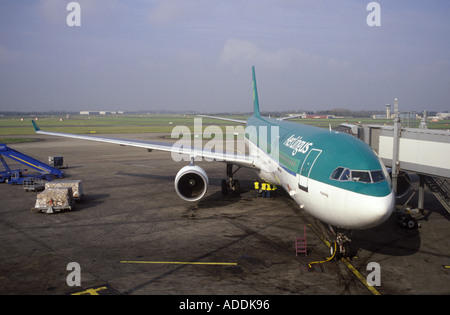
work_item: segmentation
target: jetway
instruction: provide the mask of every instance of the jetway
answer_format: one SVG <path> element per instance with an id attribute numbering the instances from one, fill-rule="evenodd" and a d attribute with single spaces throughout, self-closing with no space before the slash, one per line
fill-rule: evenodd
<path id="1" fill-rule="evenodd" d="M 395 117 L 393 126 L 381 125 L 358 125 L 342 124 L 336 129 L 340 131 L 349 133 L 367 143 L 379 156 L 382 159 L 386 166 L 392 168 L 392 177 L 394 189 L 397 191 L 397 181 L 401 172 L 410 172 L 417 173 L 420 179 L 419 200 L 419 208 L 423 208 L 424 199 L 423 190 L 425 184 L 447 210 L 450 214 L 450 131 L 433 129 L 419 128 L 402 128 L 400 118 Z"/>
<path id="2" fill-rule="evenodd" d="M 450 178 L 450 132 L 439 130 L 412 128 L 401 128 L 398 138 L 394 136 L 394 126 L 367 125 L 369 126 L 362 126 L 362 134 L 359 138 L 370 145 L 388 167 L 393 167 L 396 163 L 399 168 L 403 170 L 435 176 Z M 398 146 L 397 159 L 394 158 L 395 142 L 398 142 Z"/>

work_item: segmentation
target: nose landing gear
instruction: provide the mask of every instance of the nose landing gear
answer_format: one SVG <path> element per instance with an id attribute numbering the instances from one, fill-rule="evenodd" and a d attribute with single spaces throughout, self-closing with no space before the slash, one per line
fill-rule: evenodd
<path id="1" fill-rule="evenodd" d="M 330 225 L 330 229 L 335 236 L 336 234 L 336 241 L 332 242 L 330 248 L 330 255 L 337 259 L 344 258 L 352 258 L 354 255 L 353 250 L 351 244 L 351 239 L 347 235 L 352 233 L 351 232 L 337 227 L 336 232 Z"/>
<path id="2" fill-rule="evenodd" d="M 351 239 L 345 234 L 349 234 L 352 232 L 340 228 L 336 228 L 336 232 L 330 224 L 329 228 L 332 234 L 336 237 L 336 241 L 330 243 L 330 257 L 325 260 L 321 261 L 311 262 L 309 265 L 310 269 L 312 264 L 323 263 L 328 262 L 334 259 L 339 260 L 342 258 L 349 260 L 355 256 L 353 249 L 351 245 Z"/>

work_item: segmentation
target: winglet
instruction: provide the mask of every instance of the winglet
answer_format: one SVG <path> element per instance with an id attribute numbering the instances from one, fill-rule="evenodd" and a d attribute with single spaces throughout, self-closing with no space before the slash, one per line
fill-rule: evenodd
<path id="1" fill-rule="evenodd" d="M 34 128 L 36 132 L 39 131 L 40 131 L 40 129 L 35 122 L 35 121 L 32 120 L 32 123 Z"/>
<path id="2" fill-rule="evenodd" d="M 256 79 L 255 72 L 255 68 L 253 65 L 252 69 L 252 73 L 253 89 L 253 100 L 254 112 L 254 116 L 255 116 L 259 117 L 260 115 L 259 104 L 258 97 Z"/>

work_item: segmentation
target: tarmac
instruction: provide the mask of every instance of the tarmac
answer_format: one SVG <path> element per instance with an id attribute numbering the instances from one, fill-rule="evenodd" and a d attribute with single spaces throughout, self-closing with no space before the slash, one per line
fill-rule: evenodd
<path id="1" fill-rule="evenodd" d="M 225 178 L 226 164 L 218 162 L 199 162 L 209 176 L 210 184 L 206 197 L 198 202 L 190 203 L 179 198 L 174 189 L 175 174 L 189 162 L 174 162 L 168 153 L 94 142 L 38 135 L 40 141 L 7 146 L 46 162 L 49 156 L 63 156 L 68 168 L 64 170 L 68 179 L 82 179 L 85 196 L 72 210 L 49 214 L 32 211 L 36 198 L 36 192 L 27 192 L 20 186 L 0 184 L 0 294 L 13 295 L 117 294 L 132 295 L 370 295 L 374 294 L 389 295 L 450 294 L 450 216 L 429 191 L 425 193 L 425 214 L 415 213 L 421 228 L 408 230 L 399 225 L 395 215 L 379 227 L 352 233 L 352 245 L 358 249 L 357 256 L 350 261 L 332 260 L 328 262 L 309 264 L 326 260 L 329 255 L 328 243 L 331 239 L 326 227 L 303 210 L 284 192 L 273 198 L 256 198 L 252 185 L 257 176 L 250 169 L 240 169 L 234 177 L 240 180 L 243 191 L 240 197 L 221 195 L 221 180 Z M 302 237 L 305 226 L 308 252 L 295 255 L 294 238 Z M 158 134 L 109 135 L 133 139 L 161 140 Z M 368 279 L 379 280 L 373 285 L 368 284 Z M 414 208 L 417 201 L 415 197 L 409 204 Z"/>

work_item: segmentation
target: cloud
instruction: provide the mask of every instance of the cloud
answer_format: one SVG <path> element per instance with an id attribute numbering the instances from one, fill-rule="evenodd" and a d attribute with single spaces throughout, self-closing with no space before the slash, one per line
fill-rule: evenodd
<path id="1" fill-rule="evenodd" d="M 173 1 L 166 1 L 157 5 L 153 11 L 149 14 L 151 22 L 156 23 L 165 23 L 170 22 L 176 19 L 181 15 L 183 11 L 182 7 L 182 3 L 177 2 Z"/>
<path id="2" fill-rule="evenodd" d="M 219 57 L 219 64 L 223 66 L 230 66 L 238 68 L 251 64 L 263 64 L 265 68 L 275 70 L 286 70 L 286 69 L 294 66 L 311 67 L 321 67 L 342 68 L 348 66 L 348 62 L 343 62 L 338 60 L 307 53 L 301 50 L 292 48 L 281 49 L 273 51 L 267 51 L 262 49 L 254 42 L 232 38 L 227 40 Z"/>
<path id="3" fill-rule="evenodd" d="M 54 24 L 61 24 L 65 23 L 66 17 L 69 12 L 66 11 L 66 7 L 69 2 L 65 3 L 66 2 L 56 2 L 52 0 L 41 0 L 38 4 L 38 11 L 37 13 L 41 15 L 47 22 Z"/>
<path id="4" fill-rule="evenodd" d="M 301 56 L 303 52 L 293 49 L 278 50 L 273 52 L 265 51 L 260 48 L 254 43 L 250 41 L 236 39 L 232 38 L 227 40 L 221 53 L 219 60 L 220 64 L 240 68 L 244 65 L 253 64 L 264 64 L 265 67 L 272 68 L 284 68 L 291 62 L 293 58 Z"/>
<path id="5" fill-rule="evenodd" d="M 191 1 L 179 0 L 157 0 L 154 5 L 149 14 L 150 22 L 153 24 L 170 24 L 176 22 L 184 21 L 197 18 L 201 12 L 203 12 L 208 6 L 208 1 L 200 0 Z"/>

